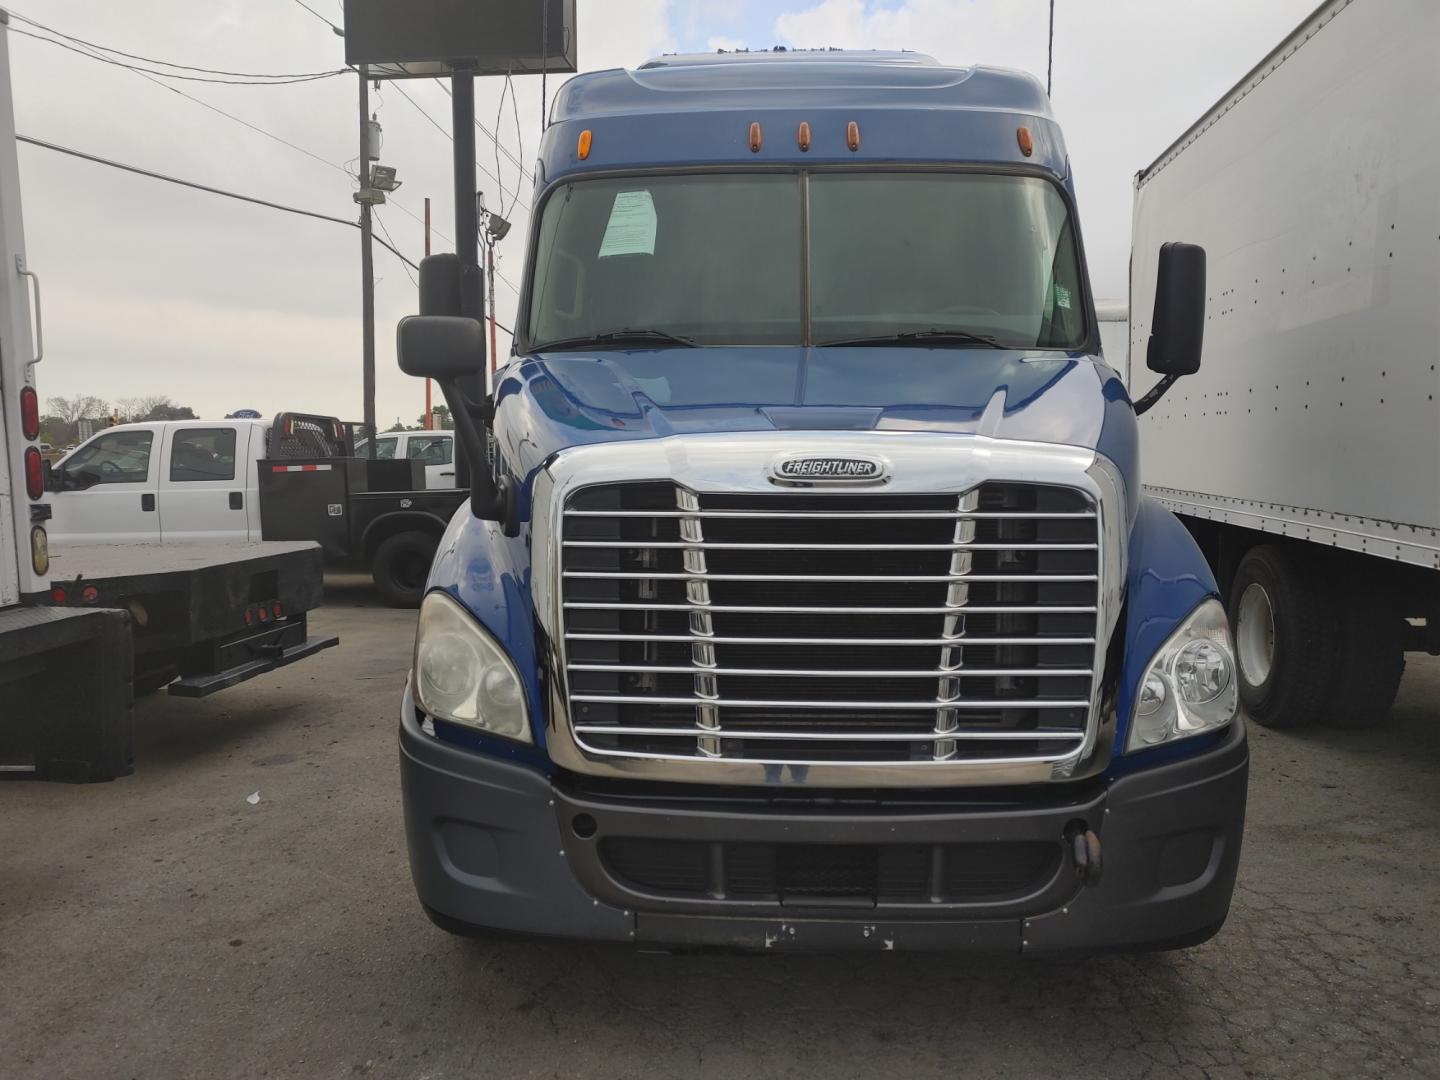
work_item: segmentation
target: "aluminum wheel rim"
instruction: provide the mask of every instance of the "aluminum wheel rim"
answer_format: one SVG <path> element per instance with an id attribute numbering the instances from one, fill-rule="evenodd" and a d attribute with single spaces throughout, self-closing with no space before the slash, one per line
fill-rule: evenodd
<path id="1" fill-rule="evenodd" d="M 1239 663 L 1247 682 L 1254 686 L 1260 686 L 1267 680 L 1273 666 L 1275 646 L 1275 629 L 1272 603 L 1264 587 L 1258 583 L 1250 583 L 1242 593 L 1237 614 L 1236 641 Z"/>

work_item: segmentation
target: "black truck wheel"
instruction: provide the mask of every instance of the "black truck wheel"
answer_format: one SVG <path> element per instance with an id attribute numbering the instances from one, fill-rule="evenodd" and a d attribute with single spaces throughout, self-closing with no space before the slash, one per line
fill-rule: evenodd
<path id="1" fill-rule="evenodd" d="M 1338 613 L 1338 652 L 1322 717 L 1325 722 L 1336 727 L 1361 728 L 1379 725 L 1389 714 L 1404 671 L 1405 624 L 1393 594 L 1379 574 L 1356 572 L 1349 565 L 1340 565 L 1335 576 L 1340 607 Z"/>
<path id="2" fill-rule="evenodd" d="M 1240 698 L 1249 716 L 1262 725 L 1274 728 L 1300 727 L 1320 719 L 1329 693 L 1336 654 L 1336 620 L 1333 608 L 1334 590 L 1325 586 L 1327 576 L 1314 556 L 1303 550 L 1284 545 L 1262 545 L 1249 549 L 1239 564 L 1231 590 L 1229 610 L 1236 646 Z"/>
<path id="3" fill-rule="evenodd" d="M 407 531 L 394 534 L 380 543 L 376 550 L 371 563 L 372 576 L 377 589 L 390 606 L 414 608 L 418 606 L 422 598 L 425 584 L 438 542 L 432 534 L 418 531 Z"/>

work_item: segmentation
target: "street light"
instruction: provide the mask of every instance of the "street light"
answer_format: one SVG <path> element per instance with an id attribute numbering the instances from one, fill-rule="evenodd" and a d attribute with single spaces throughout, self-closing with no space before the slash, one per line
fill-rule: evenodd
<path id="1" fill-rule="evenodd" d="M 369 187 L 384 192 L 393 192 L 401 186 L 401 182 L 396 177 L 396 171 L 394 167 L 384 166 L 377 163 L 372 166 Z"/>

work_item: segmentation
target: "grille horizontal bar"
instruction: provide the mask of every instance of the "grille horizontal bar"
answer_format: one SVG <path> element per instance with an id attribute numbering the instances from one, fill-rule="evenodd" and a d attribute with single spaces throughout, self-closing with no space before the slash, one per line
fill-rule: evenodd
<path id="1" fill-rule="evenodd" d="M 705 734 L 727 739 L 764 740 L 846 740 L 883 742 L 934 742 L 946 739 L 1013 742 L 1030 741 L 1078 741 L 1084 738 L 1083 732 L 1068 730 L 1029 729 L 1021 731 L 988 731 L 962 730 L 943 733 L 925 732 L 871 732 L 810 730 L 794 731 L 762 730 L 764 731 L 718 729 L 706 729 Z M 633 727 L 578 724 L 573 727 L 576 733 L 598 735 L 650 735 L 664 737 L 696 737 L 696 729 L 692 727 L 665 728 L 642 726 Z"/>
<path id="2" fill-rule="evenodd" d="M 570 640 L 769 645 L 819 645 L 951 646 L 955 644 L 955 638 L 908 638 L 738 637 L 684 635 L 588 633 L 567 632 L 564 636 Z M 1011 645 L 1036 646 L 1094 646 L 1094 637 L 967 637 L 964 644 L 976 646 Z"/>
<path id="3" fill-rule="evenodd" d="M 565 510 L 565 517 L 665 518 L 783 519 L 842 519 L 849 520 L 871 518 L 886 520 L 954 520 L 958 518 L 980 520 L 1003 519 L 1095 519 L 1094 512 L 1016 512 L 997 513 L 950 511 L 928 512 L 836 512 L 801 510 L 783 512 L 704 510 L 690 512 L 675 510 L 572 510 Z"/>
<path id="4" fill-rule="evenodd" d="M 847 575 L 735 574 L 713 573 L 698 571 L 673 573 L 648 571 L 620 572 L 564 571 L 564 577 L 603 580 L 684 580 L 701 579 L 714 582 L 733 581 L 848 583 L 900 583 L 904 582 L 943 583 L 957 582 L 1020 583 L 1094 582 L 1098 578 L 1094 575 L 938 575 L 919 576 L 905 575 Z"/>
<path id="5" fill-rule="evenodd" d="M 1029 677 L 1089 677 L 1093 672 L 1089 669 L 1016 668 L 1008 669 L 934 668 L 919 670 L 882 669 L 876 670 L 836 669 L 779 669 L 706 667 L 706 673 L 716 675 L 875 678 L 921 678 L 947 676 L 958 678 Z M 567 665 L 569 670 L 627 673 L 668 673 L 694 675 L 695 665 L 667 666 L 624 664 L 571 664 Z"/>
<path id="6" fill-rule="evenodd" d="M 613 541 L 565 540 L 563 546 L 573 548 L 621 549 L 655 549 L 744 550 L 769 551 L 992 551 L 1097 551 L 1099 546 L 1090 543 L 1008 544 L 951 543 L 933 544 L 854 544 L 821 542 L 801 544 L 773 543 L 745 543 L 636 540 Z"/>
<path id="7" fill-rule="evenodd" d="M 1004 700 L 948 699 L 937 698 L 924 701 L 841 701 L 765 700 L 647 695 L 600 695 L 571 693 L 571 700 L 576 702 L 597 703 L 669 705 L 712 705 L 727 708 L 754 709 L 788 709 L 903 710 L 924 710 L 933 712 L 937 709 L 984 710 L 1079 709 L 1090 707 L 1088 700 L 1044 699 L 1014 699 Z"/>
<path id="8" fill-rule="evenodd" d="M 781 614 L 935 614 L 954 615 L 963 611 L 972 614 L 1095 614 L 1096 607 L 1075 605 L 1031 606 L 1024 605 L 978 606 L 958 604 L 951 606 L 935 607 L 819 606 L 766 606 L 708 605 L 706 609 L 712 612 Z M 697 607 L 693 604 L 668 604 L 572 602 L 567 600 L 563 606 L 568 609 L 615 610 L 690 611 Z"/>

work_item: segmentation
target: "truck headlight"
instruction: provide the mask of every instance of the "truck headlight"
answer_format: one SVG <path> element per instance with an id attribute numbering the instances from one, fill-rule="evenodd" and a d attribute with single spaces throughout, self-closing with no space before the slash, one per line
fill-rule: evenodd
<path id="1" fill-rule="evenodd" d="M 449 595 L 434 591 L 426 596 L 420 608 L 414 660 L 414 685 L 419 705 L 429 716 L 507 738 L 531 743 L 524 685 L 505 650 Z"/>
<path id="2" fill-rule="evenodd" d="M 1225 612 L 1219 601 L 1211 598 L 1200 604 L 1155 654 L 1141 682 L 1127 740 L 1127 753 L 1221 728 L 1232 721 L 1239 706 L 1233 646 Z"/>

